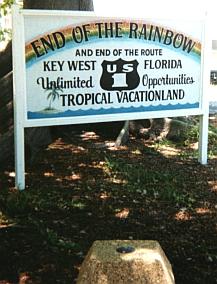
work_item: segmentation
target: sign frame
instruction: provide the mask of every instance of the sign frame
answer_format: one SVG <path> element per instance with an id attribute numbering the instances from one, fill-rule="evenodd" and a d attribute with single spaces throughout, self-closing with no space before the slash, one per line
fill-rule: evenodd
<path id="1" fill-rule="evenodd" d="M 25 162 L 24 139 L 24 129 L 30 127 L 36 127 L 56 125 L 64 125 L 90 123 L 105 122 L 142 119 L 172 117 L 191 115 L 200 117 L 199 144 L 199 155 L 198 159 L 201 164 L 207 164 L 208 130 L 208 121 L 209 115 L 208 100 L 204 95 L 208 93 L 209 83 L 209 52 L 210 48 L 209 43 L 209 34 L 206 29 L 207 27 L 205 19 L 203 20 L 204 26 L 202 45 L 201 74 L 201 81 L 200 108 L 186 111 L 186 109 L 147 112 L 139 113 L 127 113 L 95 115 L 90 118 L 89 116 L 58 118 L 53 118 L 35 119 L 31 120 L 27 119 L 26 111 L 27 109 L 26 92 L 25 38 L 24 31 L 25 27 L 24 22 L 24 16 L 33 17 L 38 15 L 46 17 L 47 16 L 56 16 L 60 15 L 66 17 L 95 17 L 94 12 L 57 11 L 49 10 L 27 10 L 21 9 L 16 5 L 14 5 L 12 10 L 13 24 L 13 43 L 12 47 L 13 53 L 13 75 L 14 97 L 14 122 L 15 156 L 15 184 L 18 189 L 21 190 L 25 189 Z"/>

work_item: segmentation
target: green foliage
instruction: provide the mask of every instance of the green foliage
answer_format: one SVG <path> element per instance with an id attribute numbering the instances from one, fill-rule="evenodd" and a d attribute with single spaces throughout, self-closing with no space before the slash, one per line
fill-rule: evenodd
<path id="1" fill-rule="evenodd" d="M 70 241 L 59 237 L 57 233 L 53 230 L 48 228 L 42 228 L 44 227 L 40 228 L 40 232 L 42 237 L 48 246 L 50 246 L 53 250 L 60 249 L 67 249 L 65 250 L 71 249 L 75 249 L 79 246 L 75 243 Z"/>
<path id="2" fill-rule="evenodd" d="M 1 14 L 3 14 L 5 16 L 7 15 L 11 8 L 11 6 L 16 2 L 13 0 L 5 0 L 0 4 L 0 8 Z"/>
<path id="3" fill-rule="evenodd" d="M 10 0 L 5 0 L 1 3 L 0 4 L 0 16 L 4 16 L 8 15 L 11 11 L 11 6 L 16 3 L 18 3 L 21 8 L 22 6 L 23 1 L 19 0 L 20 1 Z M 12 33 L 11 29 L 6 29 L 5 27 L 4 29 L 0 29 L 0 42 L 3 41 L 7 41 L 5 40 L 11 39 L 11 35 Z"/>
<path id="4" fill-rule="evenodd" d="M 125 187 L 127 191 L 133 191 L 144 195 L 151 198 L 161 199 L 161 200 L 174 203 L 177 205 L 182 206 L 191 207 L 195 200 L 194 196 L 192 196 L 190 192 L 180 189 L 180 184 L 183 184 L 184 180 L 183 180 L 181 175 L 177 174 L 177 172 L 165 171 L 158 171 L 148 168 L 144 168 L 144 164 L 140 163 L 135 166 L 135 164 L 128 163 L 127 164 L 125 160 L 117 159 L 113 157 L 106 156 L 106 165 L 110 171 L 110 175 L 117 177 L 117 176 L 125 182 Z"/>
<path id="5" fill-rule="evenodd" d="M 72 200 L 62 199 L 57 196 L 50 195 L 50 192 L 40 194 L 40 192 L 22 191 L 24 192 L 3 190 L 2 189 L 0 197 L 0 207 L 3 211 L 0 211 L 0 218 L 1 224 L 6 224 L 10 223 L 17 224 L 22 224 L 22 226 L 27 228 L 31 228 L 31 231 L 35 231 L 40 238 L 43 239 L 47 247 L 53 251 L 64 250 L 74 250 L 79 251 L 80 249 L 79 245 L 67 238 L 61 236 L 56 232 L 55 228 L 50 227 L 50 223 L 48 222 L 46 218 L 40 216 L 41 211 L 46 215 L 50 214 L 52 210 L 66 210 L 70 207 L 72 209 L 79 209 L 83 208 L 83 204 L 77 200 L 73 202 Z M 61 220 L 61 225 L 65 222 Z"/>
<path id="6" fill-rule="evenodd" d="M 10 11 L 12 3 L 13 4 L 14 4 L 14 0 L 4 0 L 0 5 L 0 15 L 6 16 Z M 0 29 L 0 42 L 2 41 L 6 41 L 6 40 L 11 38 L 11 30 L 9 29 L 3 28 L 5 29 Z"/>
<path id="7" fill-rule="evenodd" d="M 12 192 L 6 194 L 6 193 L 1 195 L 0 204 L 4 211 L 5 212 L 9 215 L 12 216 L 17 216 L 24 215 L 31 211 L 32 209 L 31 197 L 29 193 L 30 192 Z"/>
<path id="8" fill-rule="evenodd" d="M 215 156 L 217 155 L 217 128 L 211 125 L 209 127 L 209 155 L 210 157 Z"/>
<path id="9" fill-rule="evenodd" d="M 195 125 L 194 125 L 190 127 L 187 131 L 187 138 L 184 142 L 185 147 L 186 146 L 189 146 L 190 144 L 198 141 L 199 137 L 199 124 Z"/>
<path id="10" fill-rule="evenodd" d="M 9 29 L 4 29 L 0 30 L 0 41 L 4 41 L 8 38 L 11 38 L 11 30 Z"/>

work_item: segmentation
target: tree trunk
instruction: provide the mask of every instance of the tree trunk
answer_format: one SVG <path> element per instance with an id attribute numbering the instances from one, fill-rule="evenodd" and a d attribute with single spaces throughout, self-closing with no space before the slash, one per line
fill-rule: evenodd
<path id="1" fill-rule="evenodd" d="M 129 121 L 126 121 L 115 142 L 115 146 L 119 146 L 126 143 L 128 141 L 129 137 Z"/>
<path id="2" fill-rule="evenodd" d="M 89 11 L 93 11 L 93 2 L 90 0 L 58 0 L 60 1 L 54 0 L 37 0 L 39 1 L 31 0 L 24 0 L 24 8 L 27 9 L 42 9 L 61 10 L 76 10 Z"/>
<path id="3" fill-rule="evenodd" d="M 0 79 L 12 70 L 12 42 L 10 41 L 7 45 L 5 49 L 1 52 L 0 53 L 0 67 L 1 65 L 0 72 Z"/>
<path id="4" fill-rule="evenodd" d="M 10 41 L 4 51 L 0 52 L 0 121 L 0 164 L 13 158 L 14 154 L 14 141 L 13 134 L 14 136 L 13 119 L 13 100 L 12 65 L 12 45 Z M 24 0 L 24 9 L 41 9 L 64 10 L 76 10 L 93 11 L 93 4 L 92 0 L 37 0 L 39 1 L 31 0 Z M 25 139 L 26 145 L 30 150 L 30 160 L 32 161 L 36 154 L 42 147 L 46 147 L 53 139 L 49 127 L 40 127 L 38 128 L 31 128 L 25 130 Z"/>

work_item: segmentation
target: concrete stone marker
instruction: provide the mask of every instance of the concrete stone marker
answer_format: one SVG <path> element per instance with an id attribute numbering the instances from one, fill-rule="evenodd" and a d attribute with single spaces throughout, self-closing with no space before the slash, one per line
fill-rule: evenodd
<path id="1" fill-rule="evenodd" d="M 157 241 L 145 240 L 112 240 L 110 241 L 95 241 L 89 251 L 81 267 L 78 278 L 77 284 L 152 284 L 171 284 L 175 282 L 171 266 L 159 243 Z"/>

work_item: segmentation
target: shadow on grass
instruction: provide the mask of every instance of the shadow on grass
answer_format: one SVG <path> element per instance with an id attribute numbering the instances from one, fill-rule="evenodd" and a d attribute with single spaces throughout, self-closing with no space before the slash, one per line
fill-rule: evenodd
<path id="1" fill-rule="evenodd" d="M 148 145 L 141 140 L 132 140 L 127 146 L 116 148 L 108 140 L 107 147 L 102 147 L 103 138 L 89 131 L 77 136 L 73 141 L 68 137 L 58 140 L 39 155 L 34 165 L 27 167 L 26 176 L 27 189 L 21 193 L 13 189 L 14 175 L 12 167 L 5 168 L 1 172 L 1 187 L 0 204 L 1 208 L 0 247 L 0 282 L 13 283 L 72 283 L 76 279 L 80 264 L 94 240 L 127 239 L 150 239 L 159 241 L 173 267 L 176 283 L 217 283 L 217 272 L 215 268 L 217 263 L 216 231 L 216 196 L 217 192 L 216 173 L 216 162 L 215 158 L 205 167 L 198 164 L 196 160 L 186 156 L 169 155 L 165 156 L 159 147 L 152 143 Z"/>

